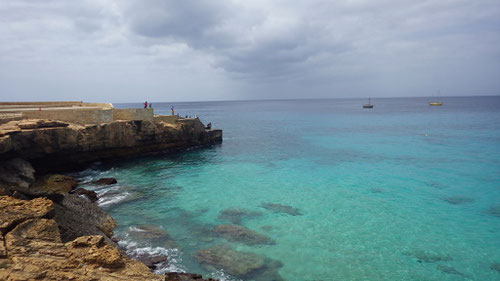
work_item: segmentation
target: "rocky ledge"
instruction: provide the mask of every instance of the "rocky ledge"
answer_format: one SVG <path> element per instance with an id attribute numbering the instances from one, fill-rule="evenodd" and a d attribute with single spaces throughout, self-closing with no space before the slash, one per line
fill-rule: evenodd
<path id="1" fill-rule="evenodd" d="M 87 164 L 97 161 L 113 160 L 120 158 L 176 151 L 191 147 L 214 144 L 222 142 L 222 130 L 206 130 L 203 124 L 199 119 L 180 119 L 173 122 L 165 122 L 159 117 L 149 121 L 115 121 L 98 125 L 81 125 L 58 121 L 34 119 L 13 121 L 0 125 L 0 160 L 4 160 L 19 157 L 29 161 L 38 172 L 57 171 L 82 168 Z"/>
<path id="2" fill-rule="evenodd" d="M 0 280 L 16 281 L 31 280 L 207 280 L 196 274 L 171 272 L 164 275 L 153 274 L 145 264 L 127 257 L 111 238 L 117 222 L 96 204 L 96 194 L 82 189 L 75 189 L 77 182 L 70 177 L 59 175 L 48 175 L 47 172 L 81 168 L 94 161 L 104 161 L 133 156 L 176 151 L 186 148 L 217 143 L 222 140 L 222 132 L 218 130 L 206 130 L 198 119 L 170 122 L 156 118 L 152 121 L 116 121 L 99 125 L 80 125 L 48 120 L 27 120 L 13 121 L 0 125 Z M 152 266 L 156 260 L 165 261 L 167 257 L 149 258 Z"/>

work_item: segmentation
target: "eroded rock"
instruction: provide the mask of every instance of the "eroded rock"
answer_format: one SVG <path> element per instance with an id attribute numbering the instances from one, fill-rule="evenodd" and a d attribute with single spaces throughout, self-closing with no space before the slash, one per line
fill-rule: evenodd
<path id="1" fill-rule="evenodd" d="M 236 225 L 230 225 L 222 224 L 214 227 L 214 231 L 217 235 L 226 239 L 230 241 L 234 241 L 244 243 L 248 245 L 253 245 L 264 244 L 271 245 L 276 244 L 274 240 L 264 235 L 258 233 L 245 227 Z"/>
<path id="2" fill-rule="evenodd" d="M 47 192 L 53 192 L 62 194 L 66 194 L 72 191 L 76 187 L 78 183 L 77 183 L 76 179 L 72 178 L 73 177 L 57 174 L 52 175 L 47 175 L 36 181 L 31 187 L 31 189 L 36 189 Z"/>
<path id="3" fill-rule="evenodd" d="M 93 203 L 98 201 L 98 196 L 96 192 L 95 191 L 87 190 L 83 188 L 78 188 L 73 191 L 74 194 L 83 195 L 87 198 Z"/>
<path id="4" fill-rule="evenodd" d="M 242 219 L 255 217 L 262 216 L 262 213 L 259 212 L 236 208 L 229 208 L 221 211 L 220 211 L 219 215 L 219 219 L 226 220 L 227 220 L 234 224 L 240 224 L 242 220 Z"/>
<path id="5" fill-rule="evenodd" d="M 29 201 L 21 200 L 8 196 L 0 196 L 0 231 L 4 234 L 18 224 L 29 219 L 36 218 L 49 217 L 53 214 L 52 211 L 54 210 L 53 203 L 51 200 L 44 198 L 36 198 Z"/>
<path id="6" fill-rule="evenodd" d="M 273 212 L 278 213 L 283 213 L 294 216 L 300 216 L 302 215 L 298 209 L 291 206 L 284 205 L 272 203 L 265 203 L 261 204 L 261 208 L 262 207 Z"/>
<path id="7" fill-rule="evenodd" d="M 99 180 L 92 182 L 93 184 L 100 185 L 110 185 L 118 183 L 116 179 L 111 177 L 112 178 L 100 178 Z"/>

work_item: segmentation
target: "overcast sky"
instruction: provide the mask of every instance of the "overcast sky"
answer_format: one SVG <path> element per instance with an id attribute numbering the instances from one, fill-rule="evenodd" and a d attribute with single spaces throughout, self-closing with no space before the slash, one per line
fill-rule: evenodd
<path id="1" fill-rule="evenodd" d="M 442 96 L 481 95 L 500 95 L 500 0 L 339 0 L 335 1 L 315 0 L 93 0 L 0 0 L 0 100 L 73 100 L 118 102 L 151 101 L 186 101 L 255 99 L 362 97 L 431 96 L 440 91 Z"/>

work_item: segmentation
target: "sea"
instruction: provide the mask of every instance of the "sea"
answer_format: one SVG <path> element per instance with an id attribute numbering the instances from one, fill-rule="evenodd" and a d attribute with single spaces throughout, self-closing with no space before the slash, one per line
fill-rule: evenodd
<path id="1" fill-rule="evenodd" d="M 115 234 L 130 255 L 168 255 L 168 261 L 158 265 L 156 273 L 175 271 L 196 273 L 223 280 L 292 280 L 500 280 L 500 96 L 486 97 L 442 97 L 443 106 L 428 106 L 429 98 L 373 98 L 374 109 L 362 109 L 365 99 L 280 100 L 153 103 L 155 114 L 170 114 L 171 105 L 180 116 L 197 117 L 204 123 L 223 130 L 223 143 L 208 147 L 196 148 L 174 154 L 143 157 L 109 163 L 95 163 L 87 169 L 75 174 L 85 188 L 95 190 L 100 197 L 98 203 L 117 220 Z M 250 244 L 219 235 L 213 229 L 222 224 L 242 226 L 270 239 L 274 243 Z M 195 258 L 206 249 L 213 252 L 222 249 L 228 253 L 228 258 L 215 258 L 215 265 Z M 119 183 L 109 186 L 96 186 L 89 183 L 101 177 L 115 177 Z M 117 108 L 143 107 L 142 103 L 113 105 Z"/>

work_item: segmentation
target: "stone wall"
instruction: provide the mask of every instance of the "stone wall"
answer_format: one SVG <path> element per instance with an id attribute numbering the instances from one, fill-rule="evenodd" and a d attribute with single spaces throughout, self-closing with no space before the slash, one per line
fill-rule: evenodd
<path id="1" fill-rule="evenodd" d="M 55 110 L 29 111 L 23 111 L 23 117 L 27 119 L 49 119 L 56 120 L 78 124 L 98 124 L 105 123 L 113 121 L 113 109 L 59 109 Z"/>
<path id="2" fill-rule="evenodd" d="M 177 115 L 155 115 L 154 118 L 155 122 L 164 122 L 170 124 L 172 124 L 176 123 L 179 118 Z"/>
<path id="3" fill-rule="evenodd" d="M 153 119 L 153 109 L 151 108 L 130 108 L 128 109 L 113 109 L 113 120 L 131 120 L 136 121 L 140 120 L 145 121 L 152 121 Z"/>

